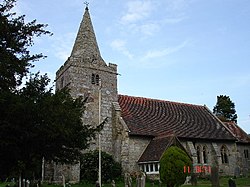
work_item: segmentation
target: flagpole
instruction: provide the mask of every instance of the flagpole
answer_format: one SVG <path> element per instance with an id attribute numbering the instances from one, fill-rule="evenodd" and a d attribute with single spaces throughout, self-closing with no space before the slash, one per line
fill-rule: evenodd
<path id="1" fill-rule="evenodd" d="M 101 133 L 100 131 L 98 135 L 99 147 L 99 170 L 98 175 L 99 173 L 98 178 L 99 186 L 101 187 Z M 99 93 L 99 124 L 97 125 L 100 125 L 101 121 L 101 80 L 99 80 L 99 86 L 100 84 Z"/>

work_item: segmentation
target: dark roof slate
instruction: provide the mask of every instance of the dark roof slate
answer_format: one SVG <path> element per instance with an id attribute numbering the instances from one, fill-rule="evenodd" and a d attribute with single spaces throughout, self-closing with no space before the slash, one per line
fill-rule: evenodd
<path id="1" fill-rule="evenodd" d="M 204 139 L 231 140 L 235 140 L 234 136 L 230 133 L 220 121 L 208 110 L 206 106 L 197 105 L 174 102 L 146 98 L 129 96 L 123 95 L 119 95 L 118 100 L 119 104 L 121 108 L 121 115 L 128 126 L 130 131 L 130 135 L 147 135 L 158 136 L 164 134 L 173 134 L 179 138 L 195 138 Z"/>
<path id="2" fill-rule="evenodd" d="M 138 161 L 139 162 L 159 161 L 163 153 L 166 149 L 168 146 L 170 142 L 170 138 L 168 137 L 165 137 L 161 138 L 156 138 L 152 140 L 151 141 L 143 153 Z"/>
<path id="3" fill-rule="evenodd" d="M 138 163 L 152 162 L 159 161 L 165 150 L 166 150 L 171 146 L 176 146 L 180 148 L 186 152 L 185 148 L 183 146 L 178 139 L 178 138 L 173 135 L 168 135 L 166 136 L 159 136 L 152 139 L 141 156 L 138 161 Z M 189 156 L 191 160 L 192 158 L 192 157 L 187 153 Z"/>

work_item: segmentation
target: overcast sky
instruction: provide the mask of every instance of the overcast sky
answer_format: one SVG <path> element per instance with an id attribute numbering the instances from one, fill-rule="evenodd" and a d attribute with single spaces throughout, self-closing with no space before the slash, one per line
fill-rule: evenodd
<path id="1" fill-rule="evenodd" d="M 118 71 L 122 75 L 118 77 L 118 92 L 122 94 L 194 104 L 205 105 L 212 111 L 218 95 L 228 95 L 235 104 L 238 117 L 238 125 L 248 133 L 250 133 L 250 15 L 250 0 L 101 0 L 89 0 L 89 10 L 101 53 L 104 60 L 118 65 Z M 42 53 L 48 56 L 47 59 L 37 62 L 34 71 L 38 70 L 49 75 L 53 81 L 57 70 L 69 56 L 85 9 L 84 0 L 17 0 L 17 5 L 15 9 L 19 14 L 25 14 L 27 22 L 37 18 L 38 23 L 45 23 L 49 25 L 47 29 L 55 34 L 50 37 L 43 37 L 36 39 L 35 44 L 31 51 Z"/>

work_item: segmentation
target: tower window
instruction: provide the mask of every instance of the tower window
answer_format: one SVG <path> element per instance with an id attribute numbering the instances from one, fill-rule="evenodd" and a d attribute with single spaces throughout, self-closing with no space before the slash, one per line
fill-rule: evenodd
<path id="1" fill-rule="evenodd" d="M 98 74 L 92 74 L 91 79 L 91 83 L 95 85 L 99 85 L 100 81 L 100 78 Z"/>
<path id="2" fill-rule="evenodd" d="M 96 85 L 99 85 L 99 76 L 98 73 L 95 77 Z"/>

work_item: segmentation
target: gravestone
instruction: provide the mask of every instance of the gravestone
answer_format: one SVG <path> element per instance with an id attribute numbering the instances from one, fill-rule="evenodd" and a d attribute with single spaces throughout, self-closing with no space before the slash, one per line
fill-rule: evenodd
<path id="1" fill-rule="evenodd" d="M 235 167 L 234 172 L 234 176 L 239 177 L 240 175 L 240 167 L 236 166 L 238 167 Z"/>
<path id="2" fill-rule="evenodd" d="M 111 185 L 111 187 L 115 187 L 116 185 L 114 180 L 112 180 Z"/>
<path id="3" fill-rule="evenodd" d="M 146 177 L 145 173 L 143 172 L 142 171 L 141 179 L 141 183 L 140 187 L 145 187 Z"/>
<path id="4" fill-rule="evenodd" d="M 65 178 L 65 177 L 62 173 L 62 183 L 63 187 L 66 187 Z"/>
<path id="5" fill-rule="evenodd" d="M 236 187 L 236 183 L 235 182 L 231 177 L 228 181 L 228 187 Z"/>
<path id="6" fill-rule="evenodd" d="M 22 183 L 22 187 L 25 187 L 26 186 L 25 182 L 26 183 L 25 179 L 23 179 Z"/>
<path id="7" fill-rule="evenodd" d="M 191 176 L 187 176 L 184 184 L 191 184 Z"/>
<path id="8" fill-rule="evenodd" d="M 125 187 L 128 187 L 129 180 L 128 179 L 129 175 L 126 171 L 124 174 L 124 183 Z"/>
<path id="9" fill-rule="evenodd" d="M 140 177 L 141 176 L 137 175 L 136 180 L 136 187 L 140 187 Z"/>
<path id="10" fill-rule="evenodd" d="M 100 185 L 98 181 L 96 181 L 95 187 L 100 187 Z"/>
<path id="11" fill-rule="evenodd" d="M 30 181 L 28 179 L 26 182 L 26 187 L 29 187 L 30 185 Z"/>

